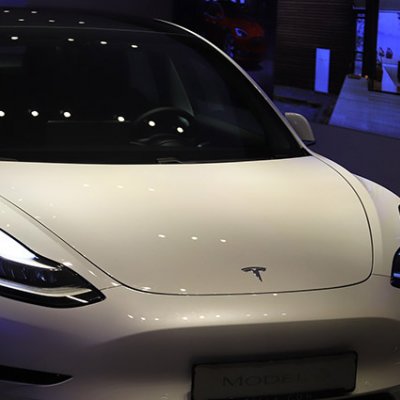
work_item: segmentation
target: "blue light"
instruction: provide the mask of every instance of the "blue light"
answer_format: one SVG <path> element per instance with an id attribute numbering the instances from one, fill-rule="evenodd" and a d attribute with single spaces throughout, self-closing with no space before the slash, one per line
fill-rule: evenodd
<path id="1" fill-rule="evenodd" d="M 393 64 L 397 66 L 397 62 L 400 61 L 400 12 L 382 11 L 379 14 L 378 44 L 378 53 L 382 57 L 381 62 L 384 64 Z"/>
<path id="2" fill-rule="evenodd" d="M 249 35 L 248 34 L 245 30 L 244 30 L 240 28 L 235 28 L 235 33 L 238 37 L 243 38 Z"/>

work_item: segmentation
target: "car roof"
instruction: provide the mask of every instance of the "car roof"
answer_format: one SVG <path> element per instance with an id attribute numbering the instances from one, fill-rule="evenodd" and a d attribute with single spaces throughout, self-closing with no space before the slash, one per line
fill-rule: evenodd
<path id="1" fill-rule="evenodd" d="M 73 10 L 60 8 L 43 8 L 39 7 L 25 8 L 18 8 L 0 7 L 0 28 L 51 28 L 58 27 L 86 29 L 107 29 L 126 30 L 155 32 L 171 34 L 190 35 L 187 31 L 173 24 L 159 20 L 107 12 L 78 9 Z"/>

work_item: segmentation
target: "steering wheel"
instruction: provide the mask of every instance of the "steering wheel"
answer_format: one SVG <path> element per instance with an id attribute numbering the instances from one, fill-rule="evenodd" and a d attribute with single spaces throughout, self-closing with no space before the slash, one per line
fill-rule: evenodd
<path id="1" fill-rule="evenodd" d="M 193 132 L 194 118 L 188 111 L 175 107 L 159 107 L 150 110 L 139 116 L 133 123 L 134 130 L 139 133 L 137 138 L 132 139 L 131 144 L 170 147 L 183 146 L 188 144 L 193 137 L 188 137 L 188 133 Z"/>

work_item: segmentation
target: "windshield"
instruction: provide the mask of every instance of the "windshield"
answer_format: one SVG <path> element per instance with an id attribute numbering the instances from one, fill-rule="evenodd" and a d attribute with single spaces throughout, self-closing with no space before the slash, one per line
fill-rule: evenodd
<path id="1" fill-rule="evenodd" d="M 27 28 L 0 31 L 0 158 L 24 161 L 96 163 L 142 163 L 232 161 L 300 156 L 304 153 L 280 119 L 258 92 L 236 68 L 214 49 L 199 40 L 181 35 L 110 30 L 48 29 Z"/>

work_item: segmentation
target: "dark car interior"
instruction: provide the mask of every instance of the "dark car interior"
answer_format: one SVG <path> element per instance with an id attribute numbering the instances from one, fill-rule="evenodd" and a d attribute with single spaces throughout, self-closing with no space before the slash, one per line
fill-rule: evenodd
<path id="1" fill-rule="evenodd" d="M 139 35 L 133 40 L 92 30 L 84 35 L 73 31 L 48 39 L 45 32 L 33 34 L 22 30 L 15 40 L 3 36 L 0 46 L 0 108 L 4 114 L 0 119 L 0 156 L 4 158 L 61 160 L 65 162 L 95 158 L 101 162 L 111 162 L 128 158 L 130 162 L 153 162 L 166 156 L 185 161 L 220 160 L 255 157 L 299 156 L 300 150 L 277 116 L 263 104 L 254 100 L 254 96 L 247 96 L 248 82 L 228 78 L 236 73 L 235 69 L 224 71 L 202 54 L 201 48 L 197 51 L 185 44 L 186 38 L 170 35 Z M 104 156 L 113 152 L 113 157 Z M 216 59 L 222 55 L 214 54 Z"/>

